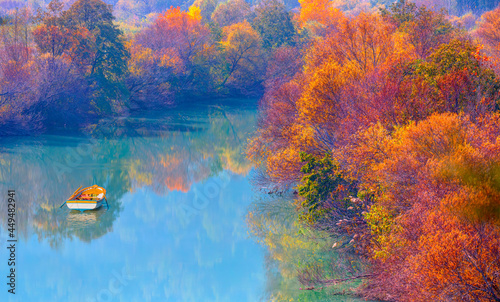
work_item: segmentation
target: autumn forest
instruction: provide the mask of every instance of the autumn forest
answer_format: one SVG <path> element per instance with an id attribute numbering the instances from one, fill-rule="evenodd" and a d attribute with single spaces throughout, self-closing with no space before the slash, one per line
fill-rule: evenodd
<path id="1" fill-rule="evenodd" d="M 246 156 L 253 164 L 252 184 L 266 196 L 250 209 L 246 219 L 253 236 L 267 249 L 268 257 L 278 272 L 300 283 L 303 291 L 320 291 L 350 284 L 350 293 L 365 299 L 383 301 L 500 301 L 500 12 L 499 1 L 459 0 L 376 1 L 354 0 L 258 0 L 198 0 L 187 4 L 180 1 L 124 1 L 79 0 L 66 2 L 55 0 L 50 2 L 5 2 L 0 5 L 0 136 L 28 135 L 61 130 L 88 132 L 100 119 L 123 116 L 136 111 L 165 110 L 200 99 L 237 97 L 242 99 L 259 98 L 258 126 L 246 145 Z M 272 297 L 277 301 L 288 300 L 284 291 Z"/>

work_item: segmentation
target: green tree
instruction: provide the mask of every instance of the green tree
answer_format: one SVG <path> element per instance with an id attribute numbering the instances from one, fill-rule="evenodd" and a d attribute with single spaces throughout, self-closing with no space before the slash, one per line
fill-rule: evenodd
<path id="1" fill-rule="evenodd" d="M 253 26 L 260 34 L 264 43 L 264 47 L 269 48 L 276 48 L 285 44 L 293 44 L 293 38 L 295 34 L 295 30 L 291 15 L 284 4 L 278 0 L 265 0 L 259 4 L 256 9 L 256 16 L 253 22 Z"/>
<path id="2" fill-rule="evenodd" d="M 453 40 L 449 43 L 443 44 L 432 53 L 428 57 L 426 61 L 417 61 L 412 67 L 414 69 L 412 77 L 418 77 L 426 82 L 434 90 L 435 102 L 440 107 L 439 111 L 456 112 L 454 113 L 465 112 L 473 117 L 479 116 L 496 109 L 500 103 L 500 96 L 498 92 L 500 88 L 497 78 L 493 70 L 489 69 L 483 62 L 485 58 L 478 52 L 478 47 L 469 41 Z"/>
<path id="3" fill-rule="evenodd" d="M 114 82 L 118 81 L 127 69 L 127 63 L 128 53 L 125 48 L 121 30 L 113 23 L 112 6 L 106 4 L 100 0 L 78 0 L 71 6 L 69 10 L 63 12 L 61 18 L 61 22 L 66 27 L 74 31 L 78 31 L 84 28 L 91 34 L 93 43 L 78 43 L 75 48 L 79 51 L 90 54 L 86 68 L 86 75 L 102 77 L 107 81 Z"/>
<path id="4" fill-rule="evenodd" d="M 44 78 L 53 78 L 58 82 L 56 75 L 61 70 L 60 66 L 68 66 L 74 77 L 70 82 L 74 82 L 76 78 L 85 80 L 79 85 L 85 93 L 72 94 L 73 88 L 68 91 L 42 92 L 41 101 L 47 101 L 57 107 L 66 106 L 69 98 L 74 98 L 78 103 L 70 106 L 90 109 L 82 115 L 95 114 L 101 115 L 121 110 L 123 103 L 116 100 L 122 100 L 128 92 L 123 84 L 124 76 L 127 71 L 127 62 L 129 55 L 125 47 L 122 33 L 113 22 L 113 17 L 111 7 L 100 0 L 77 0 L 67 11 L 62 11 L 63 5 L 57 0 L 53 0 L 48 6 L 46 12 L 39 12 L 40 23 L 33 31 L 34 39 L 40 52 L 48 55 L 46 67 L 42 69 L 47 73 Z M 52 87 L 58 85 L 46 85 L 46 88 L 52 91 Z M 69 87 L 67 84 L 60 87 Z"/>
<path id="5" fill-rule="evenodd" d="M 389 9 L 383 8 L 380 11 L 382 16 L 390 18 L 394 23 L 398 26 L 406 22 L 412 21 L 418 13 L 418 9 L 415 4 L 406 0 L 399 0 L 393 3 L 389 7 Z"/>
<path id="6" fill-rule="evenodd" d="M 322 158 L 318 158 L 311 154 L 301 153 L 301 160 L 305 163 L 301 170 L 304 175 L 298 187 L 298 192 L 301 197 L 301 218 L 313 225 L 321 222 L 322 218 L 326 217 L 336 219 L 332 222 L 337 222 L 338 219 L 349 218 L 353 218 L 361 208 L 351 201 L 352 196 L 357 196 L 357 189 L 354 182 L 350 181 L 342 172 L 338 164 L 327 154 Z"/>
<path id="7" fill-rule="evenodd" d="M 251 10 L 249 5 L 243 0 L 230 0 L 225 3 L 220 3 L 214 11 L 212 15 L 212 20 L 217 23 L 222 27 L 231 25 L 237 23 L 243 22 L 247 17 L 250 13 Z"/>

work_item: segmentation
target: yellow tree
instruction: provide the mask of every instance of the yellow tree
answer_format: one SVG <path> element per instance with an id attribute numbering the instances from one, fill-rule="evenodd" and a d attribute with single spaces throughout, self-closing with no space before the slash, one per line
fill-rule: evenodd
<path id="1" fill-rule="evenodd" d="M 202 16 L 202 21 L 205 22 L 210 22 L 211 20 L 211 16 L 214 11 L 217 7 L 218 5 L 218 1 L 216 0 L 195 0 L 193 4 L 193 6 L 199 7 L 200 11 L 200 15 Z"/>
<path id="2" fill-rule="evenodd" d="M 222 70 L 220 87 L 231 86 L 235 88 L 240 87 L 248 87 L 249 84 L 255 83 L 260 80 L 263 70 L 263 63 L 262 41 L 258 33 L 253 29 L 249 23 L 245 21 L 228 26 L 223 28 L 223 38 L 220 44 L 222 47 Z"/>
<path id="3" fill-rule="evenodd" d="M 300 28 L 310 30 L 314 34 L 324 34 L 326 30 L 337 26 L 340 21 L 345 18 L 344 14 L 339 10 L 334 7 L 332 1 L 328 0 L 299 0 L 300 6 L 300 12 L 297 17 Z"/>

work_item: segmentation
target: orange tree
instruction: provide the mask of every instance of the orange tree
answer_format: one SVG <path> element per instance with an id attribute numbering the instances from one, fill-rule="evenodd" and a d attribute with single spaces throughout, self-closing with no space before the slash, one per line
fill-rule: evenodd
<path id="1" fill-rule="evenodd" d="M 366 131 L 366 136 L 385 137 L 385 143 L 381 149 L 370 151 L 377 154 L 376 159 L 365 166 L 364 180 L 360 184 L 360 189 L 372 192 L 376 197 L 376 202 L 365 216 L 374 236 L 373 253 L 375 278 L 371 280 L 367 292 L 378 298 L 396 297 L 400 301 L 456 300 L 467 301 L 493 301 L 498 298 L 498 286 L 500 266 L 498 251 L 500 236 L 498 225 L 500 214 L 498 175 L 498 151 L 499 119 L 498 114 L 488 114 L 476 122 L 463 115 L 445 113 L 433 115 L 418 123 L 412 123 L 395 131 L 392 135 L 375 131 Z M 360 149 L 371 149 L 367 142 L 359 144 Z"/>
<path id="2" fill-rule="evenodd" d="M 189 12 L 183 11 L 179 8 L 171 8 L 159 15 L 152 25 L 139 32 L 130 43 L 130 47 L 132 54 L 132 59 L 129 63 L 132 75 L 128 84 L 132 92 L 133 100 L 141 102 L 158 102 L 163 103 L 169 101 L 168 96 L 175 93 L 182 94 L 191 91 L 196 92 L 197 85 L 201 82 L 210 89 L 212 83 L 207 83 L 211 55 L 213 48 L 210 31 L 207 25 L 202 24 L 200 11 L 196 6 L 192 6 Z"/>
<path id="3" fill-rule="evenodd" d="M 498 132 L 494 112 L 498 106 L 499 90 L 498 81 L 479 48 L 468 36 L 453 29 L 443 14 L 412 6 L 406 3 L 400 3 L 381 15 L 362 13 L 355 17 L 341 19 L 335 27 L 316 38 L 304 51 L 301 64 L 293 64 L 294 75 L 286 74 L 285 80 L 274 79 L 269 82 L 261 107 L 263 112 L 258 131 L 248 148 L 249 157 L 262 170 L 257 183 L 265 188 L 274 187 L 279 191 L 298 184 L 297 211 L 315 224 L 332 225 L 331 231 L 336 233 L 344 222 L 351 223 L 350 212 L 336 212 L 342 217 L 328 215 L 345 206 L 362 214 L 361 232 L 351 234 L 354 244 L 363 246 L 365 254 L 373 260 L 372 278 L 365 290 L 367 294 L 377 298 L 403 300 L 475 299 L 486 300 L 495 297 L 498 272 L 495 244 L 499 232 L 493 215 L 483 215 L 498 210 L 496 201 L 496 171 L 485 168 L 495 166 Z M 444 258 L 432 264 L 431 236 L 448 243 L 456 237 L 462 238 L 459 248 L 447 253 L 447 246 L 435 247 Z M 453 266 L 445 267 L 446 259 L 454 255 L 459 273 L 443 281 L 443 286 L 432 286 L 439 272 L 452 272 Z M 450 237 L 436 229 L 445 220 L 446 228 L 458 231 Z M 479 251 L 474 238 L 491 239 L 494 244 L 480 245 L 484 252 Z M 353 190 L 341 191 L 346 186 L 336 182 L 340 176 L 354 185 Z M 459 174 L 449 174 L 451 166 L 469 167 Z M 469 165 L 465 158 L 466 151 L 479 156 Z M 358 198 L 366 209 L 357 208 L 347 202 Z M 311 156 L 305 166 L 300 155 L 304 152 Z M 331 154 L 332 163 L 323 162 L 326 154 Z M 357 193 L 342 206 L 346 195 Z M 481 281 L 478 277 L 486 274 L 489 279 Z M 293 52 L 279 52 L 293 58 Z M 460 163 L 452 163 L 451 158 L 461 159 Z M 269 74 L 276 73 L 273 63 Z M 473 137 L 474 130 L 482 134 Z M 316 165 L 311 169 L 311 159 Z M 477 173 L 486 170 L 486 174 Z"/>

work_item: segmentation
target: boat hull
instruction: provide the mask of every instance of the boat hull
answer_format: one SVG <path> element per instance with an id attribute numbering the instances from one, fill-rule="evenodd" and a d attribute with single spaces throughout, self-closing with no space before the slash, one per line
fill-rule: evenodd
<path id="1" fill-rule="evenodd" d="M 96 201 L 78 200 L 68 200 L 66 203 L 69 209 L 74 210 L 81 210 L 79 211 L 92 210 L 97 209 L 102 206 L 104 202 L 104 198 L 101 199 Z"/>
<path id="2" fill-rule="evenodd" d="M 66 202 L 67 207 L 72 210 L 86 211 L 87 210 L 93 210 L 97 209 L 102 206 L 106 197 L 105 198 L 106 191 L 105 189 L 94 184 L 93 186 L 81 189 L 81 185 Z"/>

